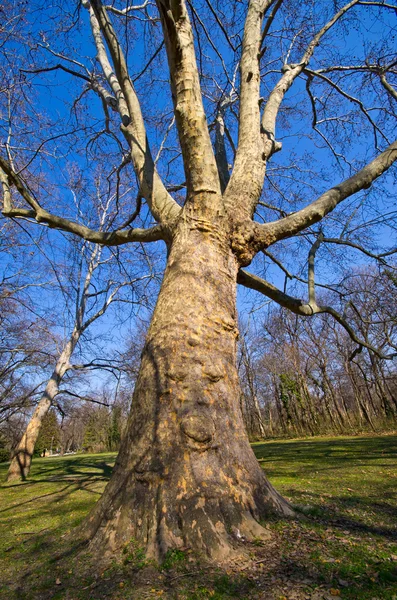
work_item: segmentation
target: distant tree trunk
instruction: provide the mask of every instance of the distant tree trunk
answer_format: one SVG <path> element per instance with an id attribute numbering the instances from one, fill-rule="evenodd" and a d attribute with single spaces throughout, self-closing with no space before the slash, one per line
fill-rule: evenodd
<path id="1" fill-rule="evenodd" d="M 393 396 L 390 397 L 386 390 L 384 374 L 378 359 L 375 358 L 372 353 L 369 353 L 375 385 L 375 389 L 379 398 L 380 398 L 386 418 L 389 417 L 393 417 L 396 415 L 396 411 L 397 405 L 393 402 L 394 400 Z"/>
<path id="2" fill-rule="evenodd" d="M 253 397 L 253 401 L 255 409 L 255 412 L 259 429 L 260 433 L 260 434 L 263 439 L 266 438 L 266 433 L 264 425 L 261 411 L 258 399 L 256 394 L 254 392 Z"/>
<path id="3" fill-rule="evenodd" d="M 269 402 L 267 403 L 268 421 L 268 428 L 270 436 L 273 436 L 274 429 L 273 422 L 273 418 L 271 406 Z"/>
<path id="4" fill-rule="evenodd" d="M 81 282 L 81 290 L 76 297 L 76 309 L 74 327 L 69 339 L 57 361 L 55 368 L 38 405 L 17 448 L 10 465 L 7 477 L 7 481 L 15 480 L 20 478 L 25 479 L 29 474 L 33 453 L 43 420 L 59 391 L 59 385 L 70 366 L 70 359 L 83 332 L 94 322 L 105 313 L 117 293 L 117 287 L 110 292 L 108 285 L 105 291 L 97 292 L 96 296 L 104 294 L 104 298 L 99 304 L 100 308 L 84 320 L 90 295 L 90 287 L 93 274 L 100 264 L 102 249 L 99 245 L 94 245 L 90 253 L 86 272 Z"/>
<path id="5" fill-rule="evenodd" d="M 288 433 L 288 429 L 285 421 L 285 417 L 282 403 L 280 397 L 281 395 L 279 383 L 277 379 L 277 374 L 276 376 L 273 372 L 272 376 L 273 386 L 275 398 L 275 402 L 276 410 L 278 418 L 279 425 L 283 433 L 286 434 Z"/>
<path id="6" fill-rule="evenodd" d="M 311 394 L 308 387 L 306 378 L 304 374 L 302 373 L 299 380 L 300 382 L 300 387 L 303 398 L 305 398 L 306 404 L 308 408 L 309 417 L 308 422 L 308 426 L 312 435 L 314 435 L 318 429 L 318 422 L 316 414 L 316 410 L 313 406 L 313 402 Z"/>
<path id="7" fill-rule="evenodd" d="M 326 387 L 329 391 L 330 399 L 331 397 L 333 407 L 338 418 L 338 422 L 340 427 L 340 431 L 343 431 L 345 427 L 345 417 L 340 409 L 337 396 L 334 389 L 333 385 L 328 375 L 327 370 L 327 366 L 324 364 L 321 368 L 323 376 L 323 379 L 326 385 Z"/>
<path id="8" fill-rule="evenodd" d="M 345 365 L 346 370 L 349 375 L 353 388 L 354 396 L 356 400 L 358 407 L 360 416 L 363 415 L 365 419 L 370 426 L 373 431 L 376 430 L 371 418 L 368 408 L 362 398 L 362 395 L 356 380 L 356 376 L 349 360 L 347 358 Z"/>
<path id="9" fill-rule="evenodd" d="M 237 348 L 236 281 L 238 264 L 223 233 L 226 227 L 186 216 L 178 225 L 172 245 L 162 286 L 144 348 L 140 372 L 135 389 L 127 433 L 124 437 L 111 480 L 82 529 L 95 548 L 114 550 L 133 538 L 146 549 L 149 556 L 159 558 L 170 548 L 191 547 L 215 558 L 224 558 L 232 548 L 234 540 L 268 536 L 258 521 L 270 513 L 294 514 L 288 504 L 268 482 L 251 449 L 240 409 L 240 392 L 236 355 Z"/>
<path id="10" fill-rule="evenodd" d="M 246 339 L 242 338 L 241 345 L 242 363 L 244 367 L 243 380 L 245 380 L 249 390 L 249 394 L 252 405 L 252 408 L 247 409 L 254 414 L 253 418 L 250 414 L 251 424 L 253 421 L 252 433 L 257 434 L 258 428 L 261 437 L 265 439 L 266 434 L 261 411 L 256 391 L 256 387 L 254 378 L 255 376 L 254 368 L 247 345 Z"/>
<path id="11" fill-rule="evenodd" d="M 29 423 L 14 453 L 7 475 L 7 481 L 12 481 L 20 479 L 26 479 L 30 472 L 32 457 L 34 452 L 35 446 L 43 421 L 59 391 L 59 385 L 69 366 L 69 361 L 77 341 L 75 334 L 62 351 L 52 375 L 47 384 L 43 395 L 37 406 Z"/>

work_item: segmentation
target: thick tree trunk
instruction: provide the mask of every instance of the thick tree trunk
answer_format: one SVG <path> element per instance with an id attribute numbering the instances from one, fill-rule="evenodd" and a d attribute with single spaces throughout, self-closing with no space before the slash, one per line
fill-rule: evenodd
<path id="1" fill-rule="evenodd" d="M 22 479 L 26 479 L 30 472 L 31 464 L 36 442 L 38 438 L 43 421 L 59 390 L 59 385 L 69 365 L 69 361 L 77 341 L 78 337 L 74 331 L 72 338 L 65 347 L 60 356 L 51 377 L 27 427 L 14 453 L 7 475 L 7 482 Z"/>
<path id="2" fill-rule="evenodd" d="M 147 555 L 160 560 L 168 549 L 188 547 L 217 559 L 223 559 L 229 554 L 236 540 L 265 536 L 267 531 L 257 523 L 270 513 L 292 514 L 291 508 L 267 481 L 250 447 L 239 404 L 240 393 L 236 361 L 237 326 L 235 301 L 238 264 L 230 249 L 224 224 L 212 225 L 207 221 L 185 214 L 175 233 L 162 286 L 146 341 L 127 430 L 110 482 L 82 529 L 94 549 L 113 551 L 132 539 L 146 549 Z"/>

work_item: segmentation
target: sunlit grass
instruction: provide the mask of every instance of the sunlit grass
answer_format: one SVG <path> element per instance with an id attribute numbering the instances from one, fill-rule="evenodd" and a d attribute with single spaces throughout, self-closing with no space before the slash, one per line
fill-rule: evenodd
<path id="1" fill-rule="evenodd" d="M 212 598 L 223 600 L 289 597 L 282 587 L 283 582 L 296 592 L 294 598 L 323 598 L 332 590 L 346 600 L 397 599 L 397 436 L 318 438 L 306 440 L 273 441 L 254 444 L 254 451 L 273 484 L 306 517 L 301 521 L 270 521 L 275 542 L 268 561 L 260 560 L 268 551 L 267 546 L 249 549 L 258 564 L 253 571 L 214 573 L 190 564 L 188 557 L 171 555 L 167 569 L 159 570 L 152 566 L 151 582 L 137 580 L 137 561 L 130 559 L 120 566 L 114 565 L 104 573 L 99 585 L 89 569 L 86 555 L 70 547 L 74 530 L 98 499 L 110 475 L 116 454 L 78 455 L 34 460 L 31 477 L 25 482 L 1 485 L 0 493 L 0 580 L 3 584 L 0 594 L 3 599 L 50 599 L 149 598 L 185 599 Z M 261 596 L 257 586 L 266 587 L 270 581 L 268 596 Z M 0 466 L 0 479 L 4 481 L 8 465 Z M 194 577 L 184 575 L 190 568 L 196 569 Z"/>
<path id="2" fill-rule="evenodd" d="M 343 598 L 354 600 L 381 598 L 397 600 L 397 436 L 377 436 L 372 437 L 319 438 L 304 440 L 291 440 L 254 444 L 254 450 L 261 464 L 276 488 L 310 519 L 297 526 L 279 522 L 273 526 L 284 533 L 285 542 L 294 546 L 301 537 L 301 551 L 305 553 L 302 562 L 311 565 L 312 570 L 338 590 Z"/>

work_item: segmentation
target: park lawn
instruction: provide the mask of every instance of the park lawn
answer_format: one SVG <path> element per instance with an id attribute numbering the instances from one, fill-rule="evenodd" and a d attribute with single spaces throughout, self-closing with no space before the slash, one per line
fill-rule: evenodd
<path id="1" fill-rule="evenodd" d="M 110 599 L 223 600 L 320 600 L 340 597 L 346 600 L 397 600 L 397 435 L 323 438 L 263 442 L 253 445 L 257 457 L 274 485 L 298 509 L 301 519 L 289 521 L 273 519 L 267 525 L 273 535 L 268 543 L 243 544 L 246 558 L 233 561 L 221 570 L 195 558 L 189 549 L 170 553 L 161 569 L 147 561 L 141 549 L 132 542 L 123 552 L 122 561 L 95 569 L 88 551 L 77 544 L 73 531 L 99 497 L 111 472 L 116 454 L 78 455 L 34 460 L 30 480 L 17 484 L 3 484 L 0 489 L 0 597 L 6 599 Z M 3 482 L 8 466 L 4 463 L 0 468 L 0 477 Z"/>

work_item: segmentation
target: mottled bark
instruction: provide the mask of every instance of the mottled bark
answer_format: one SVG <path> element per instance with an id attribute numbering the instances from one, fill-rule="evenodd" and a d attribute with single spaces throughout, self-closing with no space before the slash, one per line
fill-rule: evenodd
<path id="1" fill-rule="evenodd" d="M 228 227 L 221 217 L 211 225 L 189 211 L 177 226 L 161 290 L 146 341 L 127 431 L 111 480 L 83 528 L 83 532 L 95 547 L 111 551 L 133 539 L 146 548 L 148 555 L 160 559 L 169 548 L 190 547 L 214 558 L 223 559 L 229 554 L 237 540 L 269 535 L 257 522 L 270 513 L 292 514 L 292 510 L 267 481 L 251 449 L 243 422 L 239 401 L 240 392 L 236 362 L 237 327 L 235 298 L 238 264 L 230 249 L 227 234 Z"/>

